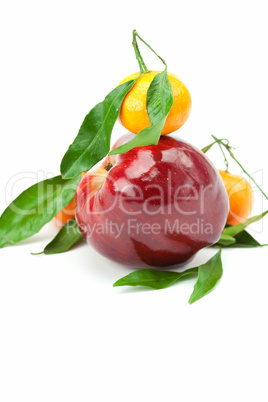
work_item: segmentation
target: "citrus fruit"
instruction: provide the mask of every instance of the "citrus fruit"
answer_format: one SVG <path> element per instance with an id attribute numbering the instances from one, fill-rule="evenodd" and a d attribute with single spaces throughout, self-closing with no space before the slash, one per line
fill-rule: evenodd
<path id="1" fill-rule="evenodd" d="M 75 217 L 75 202 L 73 198 L 72 201 L 64 208 L 55 215 L 55 217 L 60 223 L 65 224 L 71 219 Z"/>
<path id="2" fill-rule="evenodd" d="M 146 109 L 146 98 L 148 89 L 153 79 L 160 71 L 151 71 L 147 73 L 143 73 L 126 96 L 121 106 L 119 116 L 119 120 L 124 127 L 131 132 L 137 134 L 138 132 L 146 127 L 150 126 L 150 121 Z M 186 121 L 190 113 L 191 105 L 191 98 L 188 90 L 185 85 L 181 82 L 177 76 L 171 73 L 168 73 L 168 77 L 171 85 L 174 99 L 173 105 L 169 113 L 164 127 L 162 131 L 161 135 L 165 135 L 173 132 L 180 128 Z M 138 77 L 139 73 L 135 73 L 125 78 L 120 84 Z"/>
<path id="3" fill-rule="evenodd" d="M 60 224 L 65 225 L 67 222 L 75 217 L 75 198 L 73 198 L 69 204 L 55 215 L 55 217 Z M 84 171 L 81 175 L 81 180 L 85 174 L 85 172 Z"/>
<path id="4" fill-rule="evenodd" d="M 252 210 L 254 202 L 254 196 L 252 188 L 249 182 L 244 178 L 238 175 L 235 175 L 225 171 L 219 170 L 221 176 L 228 194 L 230 204 L 229 215 L 228 213 L 227 223 L 231 225 L 236 225 L 242 223 L 248 219 Z"/>

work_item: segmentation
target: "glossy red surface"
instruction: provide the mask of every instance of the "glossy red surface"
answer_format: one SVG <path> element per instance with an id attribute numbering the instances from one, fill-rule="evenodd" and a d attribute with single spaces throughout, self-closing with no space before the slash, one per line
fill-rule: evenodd
<path id="1" fill-rule="evenodd" d="M 107 161 L 103 163 L 101 168 L 87 173 L 82 180 L 76 192 L 76 220 L 85 239 L 100 253 L 106 257 L 130 267 L 141 268 L 147 266 L 166 267 L 187 261 L 200 249 L 215 243 L 219 239 L 226 221 L 229 207 L 227 194 L 220 175 L 203 153 L 184 141 L 170 136 L 163 136 L 157 145 L 135 148 L 125 154 L 113 156 L 108 160 L 114 165 L 107 173 L 103 168 Z M 133 134 L 126 134 L 114 145 L 117 146 L 133 138 Z"/>

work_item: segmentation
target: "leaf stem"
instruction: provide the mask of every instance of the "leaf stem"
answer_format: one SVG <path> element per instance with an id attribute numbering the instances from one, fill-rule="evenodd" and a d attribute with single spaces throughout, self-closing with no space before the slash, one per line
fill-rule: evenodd
<path id="1" fill-rule="evenodd" d="M 224 162 L 226 167 L 226 172 L 230 171 L 229 170 L 229 164 L 225 153 L 222 147 L 222 145 L 221 140 L 217 140 L 215 136 L 212 135 L 212 136 L 215 140 L 215 143 L 217 143 L 222 153 L 224 158 Z"/>
<path id="2" fill-rule="evenodd" d="M 215 139 L 215 143 L 222 144 L 220 145 L 224 146 L 229 153 L 232 159 L 239 165 L 242 170 L 252 181 L 257 187 L 267 200 L 268 200 L 268 197 L 257 183 L 254 178 L 250 175 L 242 165 L 236 158 L 233 153 L 232 150 L 233 149 L 228 143 L 226 144 L 213 135 L 211 136 Z"/>
<path id="3" fill-rule="evenodd" d="M 162 62 L 165 66 L 165 70 L 167 70 L 167 65 L 164 59 L 156 53 L 156 51 L 146 42 L 140 37 L 136 30 L 133 30 L 133 39 L 132 44 L 135 52 L 136 58 L 138 62 L 141 74 L 142 73 L 148 73 L 149 71 L 142 57 L 138 46 L 137 39 L 137 38 L 147 46 Z"/>
<path id="4" fill-rule="evenodd" d="M 243 171 L 253 182 L 261 192 L 268 201 L 268 197 L 257 183 L 253 177 L 249 174 L 241 164 L 236 158 L 233 153 L 229 150 L 228 150 L 230 154 L 230 155 L 234 161 L 238 164 Z"/>
<path id="5" fill-rule="evenodd" d="M 137 36 L 152 52 L 153 52 L 162 62 L 165 66 L 167 69 L 167 65 L 165 61 L 162 57 L 158 55 L 154 49 L 152 49 L 152 47 L 139 36 L 136 30 L 133 30 L 133 39 L 135 36 L 135 41 Z"/>
<path id="6" fill-rule="evenodd" d="M 205 153 L 210 150 L 210 149 L 214 144 L 224 141 L 226 141 L 227 145 L 229 145 L 229 143 L 228 139 L 224 138 L 220 139 L 219 139 L 210 144 L 206 146 L 201 149 L 202 152 Z"/>
<path id="7" fill-rule="evenodd" d="M 133 30 L 133 39 L 132 44 L 135 52 L 136 58 L 138 62 L 141 74 L 142 73 L 148 73 L 149 71 L 145 64 L 140 52 L 136 38 L 138 36 L 136 30 Z"/>

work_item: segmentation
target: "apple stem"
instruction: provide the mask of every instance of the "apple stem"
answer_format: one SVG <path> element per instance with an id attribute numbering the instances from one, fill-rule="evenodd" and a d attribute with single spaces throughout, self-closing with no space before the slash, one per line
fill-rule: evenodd
<path id="1" fill-rule="evenodd" d="M 136 57 L 139 64 L 141 74 L 142 73 L 148 73 L 149 71 L 145 64 L 140 52 L 137 42 L 137 38 L 138 38 L 160 59 L 165 66 L 165 69 L 167 69 L 167 65 L 164 59 L 156 53 L 156 51 L 146 42 L 139 36 L 136 30 L 133 30 L 133 40 L 132 45 L 133 45 Z"/>
<path id="2" fill-rule="evenodd" d="M 104 169 L 108 172 L 113 166 L 111 162 L 108 162 L 104 167 Z"/>
<path id="3" fill-rule="evenodd" d="M 250 175 L 238 160 L 237 160 L 232 151 L 234 148 L 229 145 L 229 142 L 225 143 L 221 140 L 216 137 L 217 136 L 212 135 L 212 136 L 217 144 L 219 145 L 224 155 L 225 159 L 225 163 L 227 162 L 228 165 L 228 162 L 224 153 L 221 147 L 221 145 L 225 147 L 225 148 L 229 153 L 232 159 L 239 165 L 242 170 L 252 181 L 264 196 L 268 201 L 268 197 L 257 183 L 254 178 Z M 226 166 L 228 166 L 227 164 Z M 228 172 L 228 169 L 227 170 Z"/>

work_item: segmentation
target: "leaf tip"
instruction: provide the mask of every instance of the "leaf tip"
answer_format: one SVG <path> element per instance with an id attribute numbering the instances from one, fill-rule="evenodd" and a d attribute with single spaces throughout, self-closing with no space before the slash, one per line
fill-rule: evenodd
<path id="1" fill-rule="evenodd" d="M 118 153 L 114 151 L 116 151 L 116 149 L 111 150 L 108 154 L 108 156 L 115 155 Z"/>

